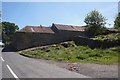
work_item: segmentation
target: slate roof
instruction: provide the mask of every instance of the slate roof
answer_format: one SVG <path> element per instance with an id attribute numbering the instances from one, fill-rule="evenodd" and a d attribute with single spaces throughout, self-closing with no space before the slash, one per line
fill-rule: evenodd
<path id="1" fill-rule="evenodd" d="M 74 31 L 85 31 L 85 27 L 79 26 L 66 25 L 60 24 L 54 24 L 57 29 L 59 30 L 63 30 Z"/>
<path id="2" fill-rule="evenodd" d="M 39 26 L 27 26 L 18 31 L 16 32 L 30 32 L 43 33 L 54 33 L 54 31 L 50 28 L 52 27 Z"/>
<path id="3" fill-rule="evenodd" d="M 18 31 L 16 32 L 28 32 L 41 33 L 56 33 L 50 28 L 52 27 L 39 26 L 27 26 Z M 54 24 L 57 29 L 60 30 L 74 31 L 85 31 L 85 27 L 77 26 L 68 25 L 58 24 Z"/>

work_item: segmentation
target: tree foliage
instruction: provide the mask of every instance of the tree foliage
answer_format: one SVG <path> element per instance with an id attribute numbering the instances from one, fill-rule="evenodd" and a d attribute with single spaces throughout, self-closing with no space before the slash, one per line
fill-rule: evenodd
<path id="1" fill-rule="evenodd" d="M 119 13 L 116 18 L 114 22 L 114 28 L 116 29 L 120 28 L 120 13 Z"/>
<path id="2" fill-rule="evenodd" d="M 2 39 L 4 44 L 5 42 L 5 45 L 9 45 L 13 36 L 15 32 L 15 31 L 19 29 L 19 27 L 13 23 L 7 22 L 2 22 Z"/>
<path id="3" fill-rule="evenodd" d="M 0 41 L 1 39 L 2 34 L 1 36 L 2 31 L 2 27 L 1 18 L 1 10 L 0 12 Z"/>
<path id="4" fill-rule="evenodd" d="M 95 10 L 91 11 L 91 12 L 87 14 L 87 17 L 86 15 L 84 22 L 88 25 L 86 26 L 87 28 L 86 32 L 87 30 L 87 34 L 89 34 L 89 36 L 92 36 L 100 34 L 105 28 L 106 20 L 106 18 L 101 15 L 103 14 L 101 14 L 96 10 Z"/>
<path id="5" fill-rule="evenodd" d="M 0 12 L 0 23 L 1 21 L 1 10 Z"/>
<path id="6" fill-rule="evenodd" d="M 84 22 L 88 25 L 96 25 L 102 27 L 104 27 L 106 23 L 105 21 L 106 21 L 105 17 L 101 16 L 103 15 L 101 14 L 96 10 L 91 11 L 90 14 L 89 12 L 85 18 Z"/>

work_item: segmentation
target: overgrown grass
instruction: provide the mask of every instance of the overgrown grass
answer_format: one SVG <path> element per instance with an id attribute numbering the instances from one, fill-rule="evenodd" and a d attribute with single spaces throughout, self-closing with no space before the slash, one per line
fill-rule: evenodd
<path id="1" fill-rule="evenodd" d="M 94 38 L 90 38 L 94 40 L 107 41 L 111 41 L 120 40 L 120 33 L 113 33 L 105 35 L 101 35 L 95 36 Z"/>
<path id="2" fill-rule="evenodd" d="M 118 53 L 120 53 L 120 45 L 119 47 L 115 47 L 106 49 L 92 49 L 86 46 L 77 46 L 73 43 L 75 42 L 70 42 L 66 43 L 60 44 L 55 44 L 48 47 L 33 51 L 28 51 L 20 53 L 20 54 L 35 58 L 40 58 L 50 60 L 54 60 L 61 61 L 63 60 L 73 62 L 89 63 L 105 64 L 109 64 L 118 63 Z"/>

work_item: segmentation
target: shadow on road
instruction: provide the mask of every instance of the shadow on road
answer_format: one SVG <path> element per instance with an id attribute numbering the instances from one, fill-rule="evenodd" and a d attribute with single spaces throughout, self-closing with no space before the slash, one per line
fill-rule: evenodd
<path id="1" fill-rule="evenodd" d="M 9 45 L 5 46 L 2 50 L 2 52 L 16 52 L 17 51 L 13 46 Z"/>

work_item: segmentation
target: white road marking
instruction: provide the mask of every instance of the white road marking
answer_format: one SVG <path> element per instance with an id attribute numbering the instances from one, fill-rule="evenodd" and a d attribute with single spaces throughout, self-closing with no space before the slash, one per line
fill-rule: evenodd
<path id="1" fill-rule="evenodd" d="M 4 60 L 1 56 L 1 60 L 4 61 Z"/>
<path id="2" fill-rule="evenodd" d="M 6 65 L 14 77 L 15 78 L 18 80 L 20 79 L 17 77 L 17 76 L 10 67 L 9 65 Z"/>

